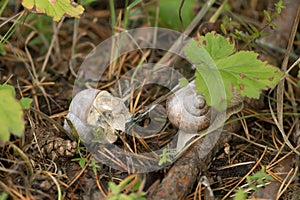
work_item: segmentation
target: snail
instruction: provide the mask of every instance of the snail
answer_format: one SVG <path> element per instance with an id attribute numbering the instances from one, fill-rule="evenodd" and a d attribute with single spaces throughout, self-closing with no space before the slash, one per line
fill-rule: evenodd
<path id="1" fill-rule="evenodd" d="M 108 92 L 103 90 L 91 89 L 85 89 L 77 94 L 73 99 L 70 105 L 68 115 L 66 116 L 72 123 L 78 134 L 78 137 L 85 142 L 89 142 L 96 139 L 102 143 L 113 143 L 117 140 L 117 136 L 115 133 L 116 130 L 125 131 L 125 122 L 131 118 L 131 114 L 128 109 L 125 105 L 122 99 L 114 96 Z M 66 119 L 63 127 L 72 135 L 72 131 Z"/>
<path id="2" fill-rule="evenodd" d="M 114 96 L 107 91 L 94 89 L 85 89 L 76 95 L 72 100 L 67 117 L 72 123 L 78 134 L 78 137 L 85 142 L 90 142 L 96 139 L 102 143 L 114 143 L 118 138 L 115 132 L 117 130 L 125 132 L 126 126 L 125 128 L 126 122 L 131 121 L 133 116 L 125 105 L 122 99 Z M 184 147 L 187 141 L 198 134 L 198 132 L 207 129 L 211 123 L 211 108 L 206 103 L 204 95 L 199 95 L 193 81 L 186 86 L 180 89 L 167 99 L 166 106 L 168 119 L 175 127 L 179 129 L 178 135 L 177 150 L 178 151 Z M 239 95 L 235 94 L 226 113 L 227 117 L 241 110 L 243 98 Z M 64 127 L 67 131 L 72 134 L 72 131 L 66 119 Z"/>
<path id="3" fill-rule="evenodd" d="M 212 119 L 212 110 L 206 103 L 205 98 L 203 95 L 198 94 L 197 90 L 193 81 L 186 86 L 180 89 L 168 98 L 166 103 L 167 115 L 169 120 L 175 127 L 179 129 L 178 134 L 177 146 L 176 148 L 178 153 L 182 149 L 189 140 L 195 136 L 201 131 L 206 129 L 212 124 L 211 120 L 215 120 L 220 116 L 213 115 L 215 117 Z M 240 111 L 243 107 L 243 97 L 239 93 L 235 92 L 225 113 L 225 117 L 220 120 L 226 120 L 232 115 Z"/>
<path id="4" fill-rule="evenodd" d="M 206 129 L 210 125 L 211 115 L 211 111 L 210 107 L 206 104 L 205 97 L 197 92 L 194 82 L 191 82 L 186 86 L 177 91 L 167 99 L 166 108 L 167 106 L 167 114 L 168 118 L 173 125 L 177 128 L 189 133 Z M 233 114 L 238 112 L 242 109 L 243 105 L 243 97 L 239 93 L 235 92 L 228 106 L 226 111 L 226 115 L 225 120 Z"/>
<path id="5" fill-rule="evenodd" d="M 190 133 L 194 133 L 205 129 L 209 126 L 210 122 L 210 115 L 209 108 L 206 103 L 205 99 L 203 95 L 199 95 L 192 81 L 191 83 L 177 91 L 167 99 L 166 106 L 168 119 L 175 127 L 185 132 Z"/>

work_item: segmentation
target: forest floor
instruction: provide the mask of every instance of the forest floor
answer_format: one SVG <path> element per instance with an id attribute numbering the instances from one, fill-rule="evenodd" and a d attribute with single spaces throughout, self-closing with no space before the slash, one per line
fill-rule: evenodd
<path id="1" fill-rule="evenodd" d="M 9 84 L 15 87 L 17 98 L 28 97 L 33 100 L 30 110 L 24 110 L 25 131 L 22 137 L 11 135 L 9 142 L 0 145 L 0 199 L 67 199 L 213 199 L 210 194 L 212 190 L 215 199 L 229 199 L 240 193 L 242 188 L 249 196 L 239 195 L 239 199 L 300 199 L 299 152 L 300 141 L 299 112 L 300 97 L 299 78 L 300 32 L 295 21 L 300 18 L 300 1 L 292 0 L 284 1 L 285 7 L 277 17 L 273 0 L 261 1 L 254 0 L 238 1 L 232 0 L 215 2 L 196 25 L 189 31 L 189 36 L 194 37 L 198 34 L 202 35 L 214 31 L 233 40 L 238 50 L 253 50 L 259 54 L 259 59 L 279 68 L 284 72 L 293 67 L 286 75 L 281 88 L 262 92 L 260 100 L 247 99 L 244 109 L 235 115 L 236 128 L 228 134 L 223 133 L 216 144 L 202 161 L 192 160 L 185 154 L 171 165 L 159 170 L 142 173 L 129 173 L 112 168 L 109 164 L 100 162 L 86 149 L 84 145 L 63 129 L 64 122 L 74 91 L 74 84 L 86 56 L 99 44 L 117 33 L 132 29 L 151 26 L 151 12 L 158 7 L 152 0 L 144 1 L 129 9 L 127 19 L 124 2 L 116 0 L 114 4 L 115 10 L 115 21 L 110 10 L 109 1 L 97 1 L 85 6 L 85 13 L 78 19 L 66 17 L 59 22 L 54 22 L 47 16 L 28 13 L 20 18 L 11 18 L 24 9 L 18 1 L 7 3 L 1 16 L 0 29 L 1 38 L 9 32 L 14 22 L 18 22 L 11 33 L 1 45 L 0 66 L 0 84 Z M 167 51 L 146 49 L 144 54 L 136 50 L 123 55 L 115 62 L 111 62 L 95 87 L 115 93 L 115 84 L 125 74 L 136 67 L 142 61 L 158 62 Z M 121 133 L 116 144 L 125 149 L 140 147 L 164 146 L 177 129 L 170 125 L 166 129 L 153 136 L 137 141 Z M 166 93 L 164 87 L 145 86 L 130 93 L 130 111 L 134 114 L 157 99 L 161 95 Z M 180 1 L 178 1 L 175 14 L 169 13 L 168 18 L 178 19 L 175 23 L 177 31 L 185 31 L 189 24 L 181 24 L 178 16 Z M 172 63 L 175 69 L 190 78 L 193 70 L 180 68 L 187 63 L 181 60 Z M 198 1 L 193 11 L 195 15 L 205 7 L 207 1 Z M 163 19 L 157 18 L 156 22 L 163 28 L 174 28 L 160 23 Z M 199 165 L 196 169 L 188 169 L 183 162 L 190 162 L 188 166 Z M 270 13 L 272 24 L 267 21 L 264 10 Z M 104 56 L 111 56 L 104 48 Z M 94 71 L 83 71 L 89 75 Z M 148 124 L 147 120 L 140 123 Z M 102 62 L 100 57 L 96 62 Z"/>

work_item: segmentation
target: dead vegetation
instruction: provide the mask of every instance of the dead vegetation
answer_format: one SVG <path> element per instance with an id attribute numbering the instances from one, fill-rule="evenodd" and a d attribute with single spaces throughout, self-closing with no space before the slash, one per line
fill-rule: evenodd
<path id="1" fill-rule="evenodd" d="M 2 46 L 6 54 L 0 56 L 0 84 L 7 83 L 13 85 L 16 89 L 18 97 L 29 97 L 33 99 L 32 109 L 26 111 L 24 116 L 26 129 L 22 138 L 11 136 L 10 142 L 0 147 L 0 191 L 5 192 L 13 199 L 103 199 L 112 195 L 108 188 L 108 182 L 123 183 L 128 181 L 121 193 L 128 194 L 133 191 L 134 185 L 141 180 L 137 192 L 144 191 L 149 199 L 210 199 L 210 189 L 214 194 L 216 199 L 231 199 L 240 186 L 249 192 L 249 199 L 299 199 L 299 152 L 300 140 L 299 117 L 299 91 L 298 78 L 300 48 L 299 35 L 300 2 L 291 0 L 285 2 L 286 7 L 281 15 L 273 21 L 278 27 L 268 26 L 262 10 L 274 11 L 274 1 L 258 1 L 254 0 L 240 1 L 228 0 L 231 11 L 219 11 L 224 2 L 218 1 L 210 7 L 194 28 L 185 30 L 190 36 L 195 36 L 197 32 L 204 34 L 211 31 L 216 31 L 226 36 L 233 36 L 236 28 L 249 34 L 236 37 L 235 41 L 239 49 L 254 50 L 259 53 L 261 59 L 279 67 L 283 71 L 288 73 L 275 90 L 264 93 L 260 100 L 247 100 L 245 108 L 229 124 L 228 130 L 206 156 L 200 159 L 201 147 L 189 151 L 171 166 L 162 170 L 143 174 L 129 174 L 115 170 L 101 163 L 94 163 L 93 156 L 76 140 L 66 133 L 62 127 L 73 93 L 73 86 L 80 66 L 86 55 L 97 45 L 110 37 L 112 32 L 123 32 L 124 6 L 122 1 L 115 1 L 116 15 L 116 25 L 111 27 L 111 15 L 108 4 L 96 3 L 86 9 L 84 16 L 77 20 L 66 18 L 55 24 L 46 16 L 28 14 L 18 22 L 11 36 Z M 157 62 L 164 58 L 165 52 L 148 49 L 143 55 L 137 51 L 127 53 L 111 64 L 97 84 L 97 88 L 114 92 L 114 84 L 124 74 L 137 66 L 141 61 L 150 60 Z M 122 148 L 127 148 L 125 144 L 142 151 L 161 147 L 168 142 L 176 130 L 170 125 L 164 131 L 138 141 L 122 134 L 117 142 Z M 131 93 L 130 112 L 135 113 L 167 92 L 164 88 L 156 87 L 152 85 Z M 150 1 L 145 1 L 135 6 L 129 19 L 129 29 L 150 26 L 147 14 L 143 12 Z M 22 9 L 17 1 L 8 4 L 1 18 L 1 35 L 3 36 L 17 19 L 13 17 Z M 263 169 L 275 180 L 269 181 L 266 187 L 259 185 L 257 191 L 253 192 L 247 184 L 246 178 Z M 251 37 L 251 26 L 267 34 L 254 41 Z M 186 62 L 173 59 L 174 67 L 179 70 Z M 227 19 L 226 33 L 222 32 L 222 25 Z M 199 1 L 199 11 L 207 2 Z M 192 72 L 185 71 L 187 78 Z M 84 160 L 81 167 L 78 160 Z M 150 123 L 145 120 L 141 124 Z M 71 160 L 79 157 L 77 161 Z"/>

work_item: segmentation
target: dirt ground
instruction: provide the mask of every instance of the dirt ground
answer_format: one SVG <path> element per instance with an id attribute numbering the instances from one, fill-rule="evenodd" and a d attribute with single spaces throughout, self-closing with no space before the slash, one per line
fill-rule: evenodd
<path id="1" fill-rule="evenodd" d="M 16 88 L 17 98 L 26 97 L 34 99 L 30 109 L 24 111 L 24 120 L 26 127 L 22 137 L 11 135 L 10 141 L 0 146 L 0 199 L 57 199 L 216 199 L 232 199 L 240 187 L 248 193 L 248 199 L 300 199 L 299 155 L 300 150 L 299 107 L 300 100 L 299 77 L 300 33 L 297 21 L 300 17 L 300 0 L 284 0 L 285 7 L 279 17 L 274 17 L 276 1 L 268 0 L 264 1 L 250 0 L 241 1 L 231 0 L 226 1 L 219 0 L 206 10 L 205 15 L 194 25 L 180 28 L 180 32 L 189 31 L 189 36 L 193 37 L 213 31 L 231 39 L 236 45 L 237 50 L 253 50 L 259 54 L 259 59 L 277 67 L 287 73 L 281 85 L 273 90 L 263 91 L 260 99 L 246 99 L 242 110 L 230 118 L 227 126 L 211 147 L 205 156 L 201 156 L 204 150 L 203 143 L 204 139 L 198 141 L 171 165 L 159 170 L 145 173 L 128 173 L 114 169 L 105 163 L 98 162 L 82 143 L 64 130 L 63 126 L 73 95 L 74 84 L 83 61 L 93 48 L 116 33 L 124 32 L 125 10 L 125 1 L 114 0 L 116 20 L 113 28 L 109 1 L 97 1 L 85 7 L 84 15 L 77 19 L 67 17 L 59 22 L 53 22 L 50 17 L 34 14 L 28 12 L 19 19 L 16 14 L 24 10 L 19 1 L 10 1 L 5 7 L 0 19 L 0 30 L 1 38 L 8 33 L 14 22 L 19 22 L 3 44 L 4 54 L 0 54 L 0 84 L 8 83 Z M 147 60 L 158 63 L 167 51 L 147 49 L 145 55 L 136 50 L 125 54 L 110 65 L 96 85 L 98 89 L 115 92 L 115 83 L 127 72 L 136 68 L 140 61 Z M 124 149 L 135 148 L 141 151 L 151 151 L 166 144 L 177 129 L 169 124 L 165 130 L 138 141 L 120 132 L 119 137 L 115 144 Z M 130 111 L 134 114 L 167 93 L 166 88 L 155 85 L 147 85 L 130 93 Z M 131 8 L 126 29 L 151 27 L 147 6 L 157 7 L 154 1 L 146 0 Z M 174 68 L 190 78 L 194 72 L 184 60 L 170 59 Z M 194 10 L 196 16 L 211 1 L 198 1 Z M 267 21 L 264 10 L 271 12 L 272 24 Z M 259 173 L 264 170 L 260 178 L 248 181 L 249 177 Z M 256 30 L 262 34 L 257 38 L 252 38 Z M 146 119 L 139 124 L 145 126 L 150 122 Z M 267 180 L 270 175 L 273 181 Z"/>

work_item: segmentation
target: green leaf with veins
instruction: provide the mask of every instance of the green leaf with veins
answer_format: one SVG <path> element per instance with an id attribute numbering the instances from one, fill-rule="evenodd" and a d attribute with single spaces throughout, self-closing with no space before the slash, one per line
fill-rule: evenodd
<path id="1" fill-rule="evenodd" d="M 258 54 L 252 51 L 240 51 L 235 53 L 233 44 L 231 44 L 229 40 L 218 34 L 214 33 L 209 33 L 204 36 L 198 36 L 197 40 L 190 40 L 186 47 L 184 49 L 185 56 L 191 63 L 195 65 L 197 70 L 195 74 L 196 78 L 195 84 L 198 92 L 205 95 L 207 104 L 214 107 L 218 110 L 222 110 L 226 108 L 226 104 L 228 105 L 233 95 L 233 92 L 236 91 L 242 95 L 252 98 L 259 98 L 261 90 L 265 90 L 274 87 L 278 82 L 283 73 L 279 71 L 279 69 L 257 59 Z"/>
<path id="2" fill-rule="evenodd" d="M 18 136 L 22 135 L 25 128 L 24 122 L 23 119 L 23 113 L 22 108 L 20 102 L 15 99 L 15 91 L 13 87 L 8 85 L 0 85 L 0 100 L 1 98 L 0 105 L 0 141 L 1 141 L 5 142 L 9 140 L 10 133 L 12 133 Z"/>
<path id="3" fill-rule="evenodd" d="M 59 21 L 64 15 L 68 15 L 69 16 L 79 18 L 82 13 L 83 13 L 84 9 L 81 5 L 77 5 L 71 0 L 22 0 L 22 5 L 31 12 L 34 13 L 45 14 L 53 18 L 54 21 Z"/>

